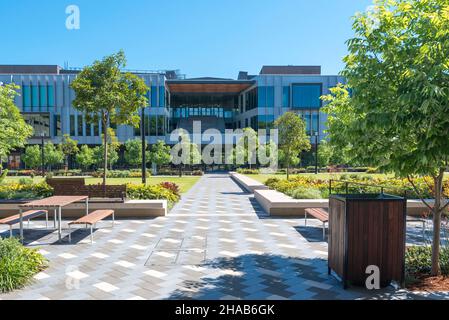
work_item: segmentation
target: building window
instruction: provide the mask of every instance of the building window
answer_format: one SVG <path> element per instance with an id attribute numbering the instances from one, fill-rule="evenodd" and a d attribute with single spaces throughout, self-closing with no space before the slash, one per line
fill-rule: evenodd
<path id="1" fill-rule="evenodd" d="M 159 88 L 159 105 L 160 107 L 164 107 L 165 105 L 165 87 L 161 86 Z"/>
<path id="2" fill-rule="evenodd" d="M 26 122 L 27 123 L 33 127 L 33 137 L 38 137 L 42 136 L 42 134 L 47 137 L 50 137 L 50 115 L 48 114 L 34 113 L 25 114 L 24 112 L 23 117 Z"/>
<path id="3" fill-rule="evenodd" d="M 48 85 L 47 88 L 47 95 L 48 99 L 47 104 L 48 107 L 55 107 L 55 94 L 54 85 Z"/>
<path id="4" fill-rule="evenodd" d="M 23 110 L 26 111 L 30 111 L 31 105 L 31 89 L 29 85 L 23 85 L 22 88 L 22 96 Z"/>
<path id="5" fill-rule="evenodd" d="M 93 136 L 93 133 L 92 124 L 86 122 L 86 136 Z"/>
<path id="6" fill-rule="evenodd" d="M 75 127 L 75 117 L 74 115 L 70 115 L 70 136 L 76 136 Z"/>
<path id="7" fill-rule="evenodd" d="M 150 106 L 152 107 L 156 107 L 158 106 L 157 99 L 158 98 L 157 89 L 159 87 L 155 86 L 151 86 L 151 102 Z"/>
<path id="8" fill-rule="evenodd" d="M 47 107 L 47 86 L 43 85 L 39 85 L 39 97 L 41 110 L 42 112 L 44 108 Z"/>
<path id="9" fill-rule="evenodd" d="M 322 88 L 321 84 L 294 84 L 292 87 L 292 95 L 293 99 L 292 104 L 293 108 L 321 108 L 321 100 L 320 98 L 322 94 Z"/>
<path id="10" fill-rule="evenodd" d="M 163 116 L 158 116 L 157 129 L 157 135 L 160 136 L 165 136 L 165 116 L 161 115 Z"/>
<path id="11" fill-rule="evenodd" d="M 83 133 L 83 117 L 82 115 L 78 115 L 77 118 L 77 136 L 81 136 L 85 135 Z"/>
<path id="12" fill-rule="evenodd" d="M 56 138 L 57 137 L 62 135 L 61 126 L 61 116 L 59 115 L 54 115 L 54 121 L 53 134 Z"/>
<path id="13" fill-rule="evenodd" d="M 272 86 L 262 86 L 258 88 L 258 106 L 259 108 L 264 107 L 274 108 L 274 87 Z"/>
<path id="14" fill-rule="evenodd" d="M 31 85 L 31 91 L 32 107 L 34 111 L 37 111 L 39 107 L 39 89 L 37 85 L 33 85 L 32 87 Z"/>
<path id="15" fill-rule="evenodd" d="M 92 124 L 93 126 L 93 130 L 94 136 L 98 137 L 99 136 L 100 136 L 99 126 L 99 122 L 97 121 Z"/>
<path id="16" fill-rule="evenodd" d="M 284 86 L 283 89 L 283 98 L 282 107 L 287 108 L 291 107 L 290 106 L 290 87 L 288 86 Z"/>

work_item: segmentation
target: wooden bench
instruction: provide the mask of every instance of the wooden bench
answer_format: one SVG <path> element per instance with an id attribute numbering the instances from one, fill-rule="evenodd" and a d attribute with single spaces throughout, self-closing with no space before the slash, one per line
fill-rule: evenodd
<path id="1" fill-rule="evenodd" d="M 31 210 L 22 213 L 22 221 L 25 220 L 29 221 L 28 222 L 28 229 L 29 227 L 29 223 L 31 219 L 41 216 L 45 214 L 46 218 L 46 228 L 48 228 L 48 211 L 46 210 Z M 10 229 L 10 237 L 12 237 L 12 226 L 16 224 L 20 223 L 20 214 L 16 214 L 18 215 L 11 216 L 0 220 L 0 225 L 8 225 Z"/>
<path id="2" fill-rule="evenodd" d="M 90 198 L 97 198 L 120 199 L 123 203 L 126 197 L 127 189 L 127 185 L 106 185 L 106 187 L 101 184 L 93 185 L 85 185 L 85 178 L 47 178 L 47 182 L 54 190 L 53 194 L 57 196 L 78 195 L 86 195 Z"/>
<path id="3" fill-rule="evenodd" d="M 83 224 L 87 226 L 90 225 L 90 231 L 91 243 L 93 243 L 93 228 L 96 224 L 98 222 L 112 215 L 112 226 L 114 226 L 115 217 L 114 216 L 114 210 L 97 210 L 93 212 L 76 220 L 69 223 L 69 242 L 71 242 L 71 226 L 77 224 Z"/>
<path id="4" fill-rule="evenodd" d="M 308 214 L 314 217 L 319 220 L 323 223 L 323 240 L 325 239 L 325 235 L 326 223 L 328 223 L 329 219 L 329 214 L 326 210 L 319 208 L 309 208 L 305 209 L 305 226 L 307 226 L 307 216 Z"/>

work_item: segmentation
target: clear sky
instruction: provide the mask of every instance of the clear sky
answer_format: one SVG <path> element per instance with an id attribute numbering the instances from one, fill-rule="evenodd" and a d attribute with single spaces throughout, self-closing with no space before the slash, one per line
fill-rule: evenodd
<path id="1" fill-rule="evenodd" d="M 128 62 L 127 68 L 151 70 L 168 69 L 179 69 L 189 77 L 210 76 L 235 78 L 240 70 L 255 74 L 259 72 L 262 65 L 321 65 L 323 74 L 337 74 L 342 68 L 341 58 L 346 54 L 345 41 L 353 35 L 351 18 L 355 12 L 365 10 L 372 0 L 126 0 L 16 0 L 12 1 L 0 0 L 0 19 L 2 27 L 2 38 L 0 50 L 0 64 L 58 64 L 63 66 L 66 61 L 73 67 L 81 67 L 108 54 L 124 49 Z M 80 8 L 80 30 L 70 30 L 66 28 L 66 7 L 73 4 Z"/>

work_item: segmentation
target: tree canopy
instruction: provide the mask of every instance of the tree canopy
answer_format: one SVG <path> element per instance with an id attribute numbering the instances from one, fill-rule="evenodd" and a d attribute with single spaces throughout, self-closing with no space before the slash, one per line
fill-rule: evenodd
<path id="1" fill-rule="evenodd" d="M 13 84 L 0 84 L 0 157 L 3 157 L 9 154 L 11 150 L 18 148 L 23 147 L 33 132 L 33 128 L 25 122 L 14 102 L 14 98 L 18 95 L 17 91 L 19 87 Z"/>
<path id="2" fill-rule="evenodd" d="M 345 67 L 342 73 L 347 79 L 347 83 L 331 90 L 331 95 L 325 96 L 324 100 L 330 103 L 324 108 L 329 115 L 329 132 L 330 142 L 341 150 L 347 147 L 353 159 L 362 163 L 394 172 L 399 176 L 407 177 L 415 189 L 413 178 L 417 176 L 429 176 L 433 178 L 434 204 L 430 204 L 422 199 L 434 216 L 434 234 L 433 243 L 432 274 L 438 274 L 439 240 L 441 214 L 446 208 L 442 186 L 444 171 L 448 168 L 449 142 L 449 0 L 378 0 L 365 12 L 355 16 L 353 27 L 356 36 L 348 41 L 349 54 L 344 58 Z"/>
<path id="3" fill-rule="evenodd" d="M 282 155 L 280 161 L 284 160 L 287 170 L 287 179 L 289 179 L 289 171 L 292 160 L 296 157 L 297 158 L 301 152 L 310 150 L 311 147 L 310 142 L 310 137 L 306 133 L 306 126 L 305 121 L 296 114 L 292 112 L 287 112 L 277 119 L 274 123 L 275 128 L 278 130 L 278 148 Z"/>
<path id="4" fill-rule="evenodd" d="M 71 85 L 76 95 L 73 104 L 74 108 L 84 113 L 88 122 L 101 120 L 103 131 L 103 168 L 104 172 L 103 179 L 103 184 L 106 184 L 108 157 L 107 145 L 108 131 L 111 123 L 119 125 L 124 124 L 131 125 L 135 127 L 139 127 L 139 120 L 138 109 L 147 105 L 147 99 L 145 95 L 149 89 L 142 78 L 134 74 L 127 72 L 121 72 L 126 65 L 126 59 L 123 50 L 117 53 L 105 57 L 100 61 L 96 61 L 90 66 L 85 67 L 78 75 Z"/>

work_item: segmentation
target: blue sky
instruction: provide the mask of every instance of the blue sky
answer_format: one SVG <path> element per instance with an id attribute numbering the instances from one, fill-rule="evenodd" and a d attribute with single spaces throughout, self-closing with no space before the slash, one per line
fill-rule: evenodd
<path id="1" fill-rule="evenodd" d="M 81 67 L 108 54 L 124 49 L 128 60 L 128 69 L 179 69 L 189 77 L 208 76 L 235 78 L 240 69 L 255 74 L 259 72 L 262 65 L 280 65 L 284 64 L 301 65 L 322 65 L 324 74 L 337 74 L 342 68 L 341 58 L 346 54 L 345 41 L 352 36 L 351 19 L 355 12 L 364 10 L 373 1 L 369 0 L 149 0 L 68 0 L 18 0 L 12 1 L 0 0 L 0 16 L 3 32 L 0 54 L 0 64 L 58 64 L 63 66 L 66 61 L 73 67 Z M 66 17 L 65 8 L 73 3 L 81 9 L 80 30 L 67 30 L 65 26 Z"/>

